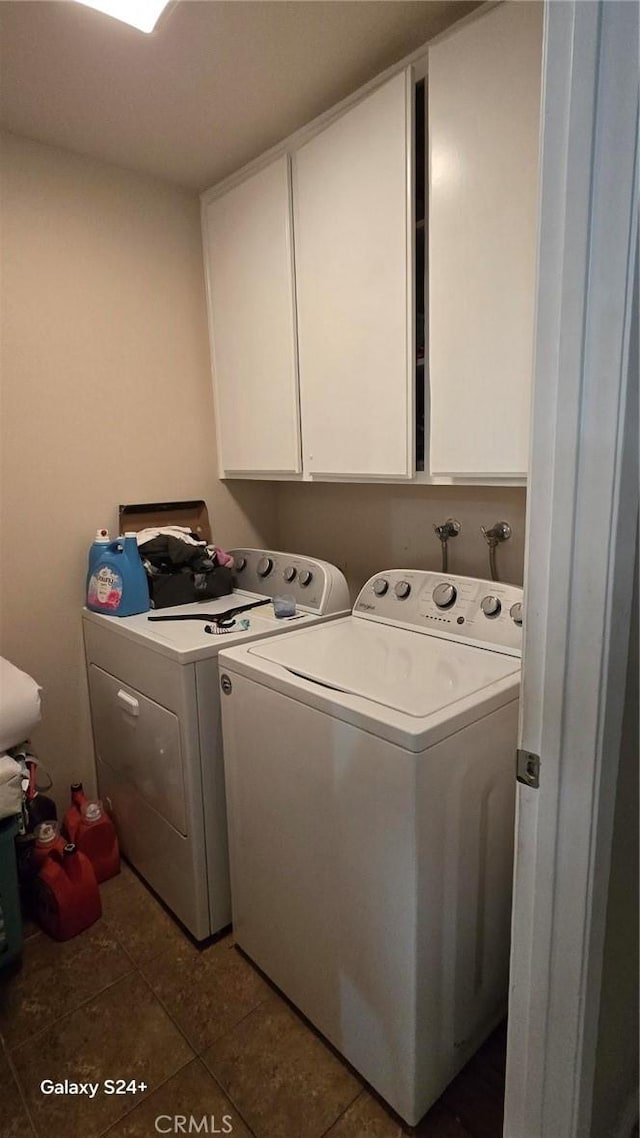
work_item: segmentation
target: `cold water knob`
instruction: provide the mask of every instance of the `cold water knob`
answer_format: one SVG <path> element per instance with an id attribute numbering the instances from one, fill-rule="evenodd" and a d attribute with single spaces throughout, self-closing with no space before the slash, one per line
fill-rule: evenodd
<path id="1" fill-rule="evenodd" d="M 300 573 L 299 578 L 300 584 L 302 587 L 306 587 L 311 583 L 313 576 L 312 572 L 309 570 L 305 570 Z"/>
<path id="2" fill-rule="evenodd" d="M 284 569 L 283 576 L 286 582 L 291 583 L 295 579 L 297 571 L 294 566 L 288 566 Z"/>
<path id="3" fill-rule="evenodd" d="M 264 578 L 268 576 L 273 567 L 273 560 L 269 557 L 266 556 L 259 559 L 257 566 L 257 572 L 260 577 Z"/>
<path id="4" fill-rule="evenodd" d="M 411 591 L 411 587 L 410 583 L 404 580 L 400 580 L 395 586 L 394 591 L 398 599 L 406 599 L 409 595 Z"/>
<path id="5" fill-rule="evenodd" d="M 435 603 L 439 608 L 444 609 L 451 607 L 455 602 L 457 595 L 457 591 L 454 585 L 449 582 L 441 582 L 434 588 L 432 596 Z"/>
<path id="6" fill-rule="evenodd" d="M 494 617 L 498 616 L 501 610 L 501 602 L 495 595 L 486 595 L 481 602 L 481 609 L 485 616 L 490 617 Z"/>
<path id="7" fill-rule="evenodd" d="M 523 622 L 522 603 L 520 602 L 516 602 L 511 606 L 510 611 L 510 615 L 512 619 L 516 625 L 521 626 Z"/>
<path id="8" fill-rule="evenodd" d="M 386 579 L 382 578 L 377 578 L 373 584 L 373 590 L 375 595 L 379 597 L 383 596 L 387 592 L 388 588 L 388 583 Z"/>

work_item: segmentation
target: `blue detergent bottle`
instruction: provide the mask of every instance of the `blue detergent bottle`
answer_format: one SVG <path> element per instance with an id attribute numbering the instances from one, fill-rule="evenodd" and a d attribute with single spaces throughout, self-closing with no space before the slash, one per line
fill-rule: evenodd
<path id="1" fill-rule="evenodd" d="M 119 617 L 129 616 L 149 610 L 149 596 L 146 574 L 139 555 L 135 533 L 128 533 L 112 542 L 96 552 L 92 562 L 90 553 L 90 568 L 87 592 L 87 607 L 96 612 Z"/>

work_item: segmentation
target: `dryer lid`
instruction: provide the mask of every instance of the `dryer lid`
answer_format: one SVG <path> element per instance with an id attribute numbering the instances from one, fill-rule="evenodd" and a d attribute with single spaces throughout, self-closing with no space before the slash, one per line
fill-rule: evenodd
<path id="1" fill-rule="evenodd" d="M 509 656 L 464 644 L 416 634 L 400 628 L 349 618 L 334 624 L 329 624 L 274 641 L 259 642 L 250 648 L 249 654 L 282 666 L 290 673 L 333 690 L 360 697 L 415 718 L 426 717 L 477 694 L 510 676 L 520 677 L 520 661 Z"/>

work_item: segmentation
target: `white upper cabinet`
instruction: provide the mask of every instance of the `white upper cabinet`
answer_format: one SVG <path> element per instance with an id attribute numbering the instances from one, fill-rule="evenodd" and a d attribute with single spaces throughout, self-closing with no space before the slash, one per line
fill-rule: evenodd
<path id="1" fill-rule="evenodd" d="M 543 4 L 506 2 L 430 47 L 428 61 L 428 106 L 430 170 L 429 238 L 429 356 L 431 412 L 430 467 L 433 475 L 463 475 L 482 478 L 526 476 L 528 462 L 529 412 L 533 357 L 542 20 Z"/>
<path id="2" fill-rule="evenodd" d="M 412 209 L 411 165 L 413 84 L 410 70 L 400 73 L 348 110 L 293 154 L 293 170 L 295 250 L 301 414 L 304 470 L 312 475 L 408 478 L 414 474 L 413 367 Z"/>
<path id="3" fill-rule="evenodd" d="M 301 471 L 291 213 L 290 160 L 285 154 L 224 194 L 203 200 L 203 222 L 220 473 L 227 476 L 235 474 L 297 474 Z"/>

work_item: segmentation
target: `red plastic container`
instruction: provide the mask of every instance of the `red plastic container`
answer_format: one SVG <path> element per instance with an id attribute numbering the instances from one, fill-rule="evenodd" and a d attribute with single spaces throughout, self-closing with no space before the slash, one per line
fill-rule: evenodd
<path id="1" fill-rule="evenodd" d="M 119 873 L 120 869 L 120 856 L 117 836 L 113 823 L 104 810 L 101 802 L 88 800 L 80 783 L 71 785 L 71 805 L 64 817 L 64 830 L 69 839 L 91 862 L 98 882 L 103 882 Z"/>
<path id="2" fill-rule="evenodd" d="M 45 857 L 36 880 L 35 895 L 35 906 L 37 918 L 42 928 L 55 939 L 62 941 L 72 938 L 92 925 L 101 915 L 102 910 L 98 886 L 93 868 L 88 858 L 71 843 L 67 843 L 61 851 L 57 846 Z"/>
<path id="3" fill-rule="evenodd" d="M 61 834 L 58 822 L 52 819 L 41 823 L 35 827 L 34 833 L 35 839 L 32 855 L 32 864 L 34 872 L 39 872 L 44 862 L 54 849 L 62 852 L 66 844 L 65 838 Z"/>

